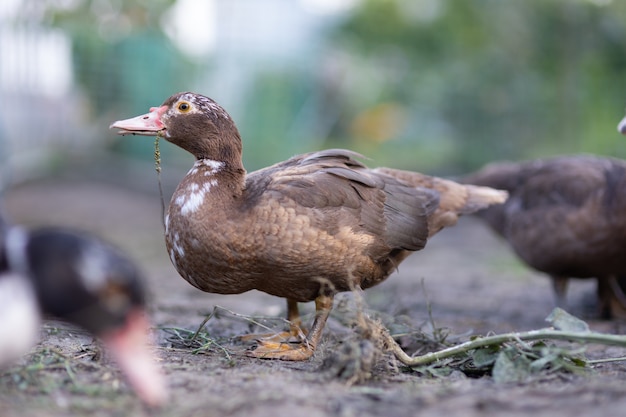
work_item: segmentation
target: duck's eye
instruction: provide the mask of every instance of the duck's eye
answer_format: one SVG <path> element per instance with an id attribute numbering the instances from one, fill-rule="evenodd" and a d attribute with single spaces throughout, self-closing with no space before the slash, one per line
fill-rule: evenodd
<path id="1" fill-rule="evenodd" d="M 177 107 L 180 112 L 184 113 L 188 112 L 191 108 L 191 105 L 187 102 L 180 102 Z"/>

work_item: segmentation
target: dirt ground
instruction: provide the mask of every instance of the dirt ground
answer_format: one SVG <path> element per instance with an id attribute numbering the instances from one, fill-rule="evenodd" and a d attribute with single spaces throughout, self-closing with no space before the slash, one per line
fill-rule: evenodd
<path id="1" fill-rule="evenodd" d="M 253 330 L 248 321 L 236 315 L 283 316 L 285 309 L 284 300 L 256 292 L 228 296 L 202 293 L 188 285 L 172 268 L 164 247 L 155 177 L 142 184 L 150 193 L 102 182 L 73 178 L 39 180 L 6 191 L 4 201 L 12 220 L 27 225 L 67 225 L 96 233 L 126 250 L 144 269 L 150 294 L 150 313 L 154 325 L 155 353 L 167 377 L 172 394 L 168 404 L 160 410 L 148 410 L 134 397 L 114 365 L 89 335 L 60 322 L 47 322 L 42 331 L 42 340 L 22 362 L 0 372 L 0 416 L 199 416 L 416 416 L 520 416 L 524 415 L 575 416 L 623 416 L 626 410 L 626 365 L 622 362 L 597 365 L 584 376 L 561 373 L 539 376 L 523 383 L 496 384 L 491 377 L 470 378 L 459 372 L 437 378 L 410 371 L 384 356 L 374 366 L 370 380 L 352 384 L 339 376 L 344 368 L 336 354 L 354 346 L 355 333 L 342 323 L 350 308 L 337 308 L 324 332 L 322 345 L 312 360 L 298 363 L 252 359 L 243 355 L 246 346 L 232 337 Z M 410 257 L 386 282 L 365 292 L 366 307 L 385 318 L 389 324 L 431 331 L 428 310 L 429 300 L 435 327 L 449 332 L 448 341 L 459 342 L 475 335 L 542 328 L 554 304 L 549 280 L 524 268 L 510 253 L 505 245 L 475 218 L 465 218 L 456 227 L 443 231 L 430 241 L 426 249 Z M 594 282 L 573 281 L 569 293 L 570 312 L 587 320 L 595 331 L 624 333 L 623 323 L 593 320 Z M 195 330 L 216 305 L 224 308 L 206 324 L 212 346 L 197 353 L 177 342 L 172 329 Z M 626 356 L 624 348 L 588 347 L 588 356 L 597 358 Z M 335 305 L 347 305 L 353 296 L 347 293 L 336 300 Z M 267 321 L 272 328 L 281 329 L 281 321 Z M 305 305 L 302 309 L 310 314 L 313 306 Z"/>

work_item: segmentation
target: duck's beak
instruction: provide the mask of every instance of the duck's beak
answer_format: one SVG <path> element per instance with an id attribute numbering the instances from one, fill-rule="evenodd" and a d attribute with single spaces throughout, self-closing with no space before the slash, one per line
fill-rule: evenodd
<path id="1" fill-rule="evenodd" d="M 149 113 L 128 119 L 117 121 L 110 125 L 109 129 L 119 129 L 118 134 L 123 135 L 133 134 L 138 135 L 153 136 L 166 129 L 160 118 L 167 110 L 168 106 L 162 106 L 160 107 L 152 107 Z"/>
<path id="2" fill-rule="evenodd" d="M 148 334 L 149 323 L 143 311 L 137 310 L 130 313 L 123 328 L 110 331 L 101 336 L 106 348 L 110 352 L 138 396 L 149 406 L 161 406 L 167 399 L 167 391 L 165 381 L 149 349 L 150 344 Z"/>
<path id="3" fill-rule="evenodd" d="M 619 123 L 617 128 L 619 132 L 625 135 L 626 135 L 626 117 L 624 117 Z"/>

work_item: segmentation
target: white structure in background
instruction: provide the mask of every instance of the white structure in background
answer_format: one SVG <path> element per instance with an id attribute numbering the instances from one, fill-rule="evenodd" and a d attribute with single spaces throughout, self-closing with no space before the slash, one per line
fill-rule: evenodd
<path id="1" fill-rule="evenodd" d="M 3 92 L 39 95 L 50 98 L 63 96 L 70 91 L 72 84 L 71 53 L 71 45 L 69 40 L 61 30 L 24 27 L 13 27 L 5 26 L 0 29 L 0 48 L 2 59 L 0 63 L 0 87 Z"/>
<path id="2" fill-rule="evenodd" d="M 316 65 L 324 29 L 352 7 L 358 0 L 178 0 L 162 21 L 164 30 L 183 52 L 200 61 L 210 62 L 206 76 L 195 86 L 189 86 L 203 92 L 208 92 L 235 115 L 241 110 L 252 82 L 260 69 L 278 69 L 299 66 Z M 6 181 L 7 170 L 16 181 L 27 175 L 38 175 L 37 169 L 55 149 L 86 149 L 98 138 L 84 124 L 86 107 L 75 90 L 72 69 L 71 40 L 60 30 L 39 27 L 43 4 L 36 0 L 1 0 L 0 8 L 0 190 Z"/>
<path id="3" fill-rule="evenodd" d="M 192 56 L 202 58 L 231 45 L 231 41 L 241 41 L 236 43 L 252 54 L 273 56 L 277 53 L 284 55 L 296 55 L 304 40 L 308 40 L 307 30 L 315 27 L 312 22 L 344 14 L 360 0 L 204 0 L 178 0 L 164 17 L 163 22 L 164 30 L 182 51 Z M 277 41 L 282 45 L 289 44 L 290 48 L 282 49 L 274 47 Z"/>
<path id="4" fill-rule="evenodd" d="M 208 93 L 235 115 L 241 111 L 252 82 L 261 69 L 269 70 L 318 64 L 320 42 L 322 41 L 324 28 L 336 23 L 336 19 L 348 12 L 360 0 L 204 0 L 179 0 L 162 22 L 165 30 L 179 48 L 200 60 L 210 60 L 210 71 L 197 88 L 203 92 Z"/>
<path id="5" fill-rule="evenodd" d="M 38 174 L 38 167 L 48 158 L 49 152 L 61 143 L 76 140 L 77 108 L 71 98 L 71 92 L 73 83 L 71 63 L 71 41 L 61 30 L 42 28 L 35 24 L 20 23 L 15 25 L 15 17 L 24 12 L 21 0 L 3 1 L 0 7 L 0 179 L 0 187 L 13 180 L 19 180 L 26 176 Z"/>

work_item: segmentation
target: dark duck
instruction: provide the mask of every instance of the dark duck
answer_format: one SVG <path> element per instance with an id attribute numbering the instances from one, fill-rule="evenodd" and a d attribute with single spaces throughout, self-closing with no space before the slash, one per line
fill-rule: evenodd
<path id="1" fill-rule="evenodd" d="M 43 228 L 28 230 L 22 227 L 10 225 L 0 219 L 0 314 L 2 318 L 0 325 L 0 365 L 6 364 L 27 352 L 39 336 L 41 319 L 47 317 L 56 318 L 79 326 L 96 336 L 102 341 L 142 400 L 150 406 L 160 405 L 167 397 L 163 378 L 148 348 L 148 335 L 149 325 L 145 311 L 145 298 L 140 273 L 134 264 L 112 246 L 86 233 L 59 228 Z"/>
<path id="2" fill-rule="evenodd" d="M 186 92 L 173 95 L 160 106 L 152 108 L 149 113 L 111 124 L 121 134 L 158 135 L 193 154 L 196 160 L 192 168 L 173 194 L 165 220 L 165 241 L 171 260 L 178 272 L 192 285 L 204 291 L 225 294 L 240 293 L 254 289 L 287 299 L 287 316 L 292 324 L 290 334 L 301 340 L 287 342 L 279 337 L 259 339 L 256 349 L 248 353 L 254 357 L 304 361 L 314 353 L 337 292 L 368 288 L 386 279 L 410 253 L 424 248 L 428 238 L 444 227 L 454 225 L 459 215 L 472 212 L 504 201 L 507 193 L 489 188 L 458 184 L 454 182 L 413 172 L 382 168 L 370 169 L 357 160 L 361 156 L 351 151 L 336 149 L 300 155 L 247 175 L 242 163 L 242 142 L 234 121 L 218 103 L 202 95 Z M 315 301 L 316 311 L 312 326 L 308 332 L 301 331 L 297 302 Z"/>
<path id="3" fill-rule="evenodd" d="M 509 191 L 509 198 L 505 204 L 491 207 L 479 213 L 489 226 L 506 240 L 518 256 L 530 267 L 547 274 L 552 278 L 557 305 L 566 306 L 566 291 L 569 278 L 596 278 L 598 282 L 598 309 L 601 316 L 608 318 L 613 316 L 626 317 L 626 298 L 622 289 L 623 279 L 626 275 L 626 167 L 626 162 L 618 159 L 588 155 L 573 155 L 517 162 L 499 162 L 486 165 L 483 169 L 463 177 L 463 182 L 499 188 Z"/>

